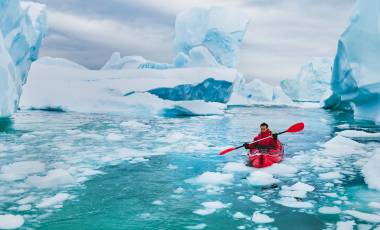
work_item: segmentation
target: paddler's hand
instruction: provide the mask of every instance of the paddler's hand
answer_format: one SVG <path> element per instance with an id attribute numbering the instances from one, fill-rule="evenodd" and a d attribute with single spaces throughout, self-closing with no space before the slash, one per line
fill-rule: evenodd
<path id="1" fill-rule="evenodd" d="M 277 133 L 273 133 L 272 136 L 274 140 L 277 140 L 278 134 Z"/>
<path id="2" fill-rule="evenodd" d="M 249 143 L 244 143 L 243 145 L 245 149 L 249 149 Z"/>

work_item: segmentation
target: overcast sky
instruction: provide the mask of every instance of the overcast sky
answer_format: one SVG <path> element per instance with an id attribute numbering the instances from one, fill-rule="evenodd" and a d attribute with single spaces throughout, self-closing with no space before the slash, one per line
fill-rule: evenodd
<path id="1" fill-rule="evenodd" d="M 282 79 L 295 77 L 301 65 L 313 57 L 334 57 L 339 36 L 345 29 L 355 0 L 169 0 L 165 1 L 155 0 L 33 0 L 47 4 L 49 12 L 49 31 L 41 51 L 41 56 L 63 57 L 77 62 L 90 68 L 100 68 L 108 59 L 113 51 L 119 51 L 123 55 L 139 55 L 151 60 L 162 62 L 172 62 L 174 55 L 174 28 L 176 13 L 194 6 L 213 5 L 244 8 L 252 18 L 239 56 L 239 70 L 248 76 L 259 78 L 271 84 L 277 84 Z"/>

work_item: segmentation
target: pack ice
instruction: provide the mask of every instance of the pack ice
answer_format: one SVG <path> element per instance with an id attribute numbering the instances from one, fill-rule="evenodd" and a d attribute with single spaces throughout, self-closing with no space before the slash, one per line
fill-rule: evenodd
<path id="1" fill-rule="evenodd" d="M 0 117 L 6 117 L 11 115 L 17 109 L 22 90 L 22 86 L 26 81 L 31 63 L 37 59 L 41 44 L 47 30 L 47 24 L 45 6 L 41 4 L 29 2 L 21 2 L 18 0 L 6 0 L 1 2 L 0 7 Z"/>
<path id="2" fill-rule="evenodd" d="M 380 46 L 380 16 L 379 18 L 380 5 L 380 1 L 374 1 L 358 0 L 355 6 L 348 26 L 339 39 L 337 51 L 334 62 L 332 76 L 331 88 L 332 92 L 327 96 L 323 103 L 324 108 L 343 109 L 352 109 L 354 113 L 355 118 L 374 121 L 380 124 L 380 80 L 379 76 L 380 68 L 379 62 Z"/>

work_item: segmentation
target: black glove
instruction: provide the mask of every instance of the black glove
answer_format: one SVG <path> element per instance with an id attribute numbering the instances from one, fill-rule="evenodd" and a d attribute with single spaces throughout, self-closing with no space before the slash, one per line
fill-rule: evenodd
<path id="1" fill-rule="evenodd" d="M 244 143 L 243 145 L 245 149 L 249 149 L 249 143 Z"/>
<path id="2" fill-rule="evenodd" d="M 277 140 L 278 136 L 278 134 L 277 133 L 273 133 L 272 136 L 274 140 Z"/>

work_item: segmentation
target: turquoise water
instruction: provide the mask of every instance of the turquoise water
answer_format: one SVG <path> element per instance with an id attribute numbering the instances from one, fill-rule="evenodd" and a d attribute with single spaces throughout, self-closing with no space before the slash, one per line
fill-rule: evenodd
<path id="1" fill-rule="evenodd" d="M 32 111 L 20 111 L 10 120 L 1 121 L 0 146 L 0 166 L 19 161 L 32 160 L 46 163 L 46 170 L 38 175 L 45 175 L 47 171 L 59 168 L 66 170 L 76 181 L 72 183 L 44 188 L 37 188 L 29 185 L 22 180 L 11 182 L 0 181 L 0 190 L 5 192 L 1 197 L 0 213 L 22 214 L 26 220 L 23 228 L 46 229 L 182 229 L 190 228 L 221 229 L 250 229 L 260 227 L 272 229 L 315 229 L 334 228 L 337 221 L 355 220 L 357 224 L 377 225 L 359 220 L 343 213 L 330 215 L 318 213 L 318 209 L 323 206 L 337 206 L 342 210 L 357 210 L 375 214 L 380 212 L 367 206 L 370 201 L 380 202 L 380 193 L 367 188 L 360 171 L 360 167 L 354 164 L 360 156 L 334 157 L 339 163 L 333 168 L 314 167 L 314 163 L 322 152 L 320 145 L 335 136 L 335 132 L 347 129 L 356 129 L 379 132 L 380 128 L 368 122 L 355 122 L 350 114 L 316 109 L 304 109 L 277 107 L 229 108 L 225 116 L 168 118 L 158 117 L 140 117 L 129 115 L 86 114 Z M 234 172 L 232 183 L 217 186 L 218 190 L 210 193 L 203 185 L 191 183 L 191 178 L 195 178 L 206 172 L 223 172 L 223 167 L 230 162 L 245 162 L 244 151 L 235 151 L 221 158 L 217 153 L 226 146 L 238 145 L 251 139 L 258 129 L 257 125 L 264 121 L 268 122 L 275 132 L 283 130 L 293 123 L 304 120 L 306 128 L 300 135 L 285 134 L 279 138 L 286 146 L 286 157 L 283 164 L 297 168 L 297 172 L 292 175 L 275 175 L 279 180 L 278 187 L 254 186 L 246 181 L 251 171 Z M 293 208 L 279 204 L 281 186 L 294 184 L 299 181 L 315 186 L 315 190 L 301 200 L 312 203 L 312 208 Z M 46 208 L 37 208 L 40 200 L 58 193 L 69 193 L 71 198 L 58 205 Z M 193 212 L 202 208 L 201 202 L 219 201 L 228 206 L 208 215 L 200 215 Z M 343 179 L 332 181 L 320 180 L 319 173 L 337 169 L 345 171 Z M 254 223 L 250 218 L 255 211 L 263 212 L 275 220 L 271 223 L 263 224 Z M 17 211 L 17 201 L 31 194 L 38 198 L 31 202 L 31 210 Z M 356 141 L 367 144 L 369 151 L 378 148 L 376 140 L 362 138 Z M 254 193 L 267 201 L 260 204 L 248 200 Z M 249 218 L 237 219 L 232 216 L 237 212 L 245 213 Z M 123 125 L 122 121 L 136 121 L 138 125 Z M 338 197 L 329 197 L 324 193 L 336 193 Z"/>

